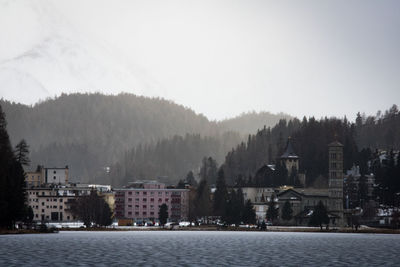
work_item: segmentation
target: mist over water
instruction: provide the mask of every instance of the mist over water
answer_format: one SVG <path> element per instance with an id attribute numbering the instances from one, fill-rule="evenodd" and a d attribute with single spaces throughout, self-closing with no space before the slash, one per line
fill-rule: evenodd
<path id="1" fill-rule="evenodd" d="M 398 252 L 400 248 L 400 239 L 398 235 L 362 234 L 299 233 L 255 232 L 211 232 L 207 231 L 195 232 L 191 231 L 171 232 L 61 232 L 57 234 L 11 235 L 0 237 L 0 266 L 145 266 L 278 266 L 398 266 Z"/>

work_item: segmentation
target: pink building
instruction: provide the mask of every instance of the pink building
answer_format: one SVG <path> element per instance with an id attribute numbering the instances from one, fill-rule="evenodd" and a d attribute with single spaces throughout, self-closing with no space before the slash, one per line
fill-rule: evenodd
<path id="1" fill-rule="evenodd" d="M 115 214 L 117 219 L 132 219 L 135 221 L 140 221 L 157 220 L 159 208 L 164 202 L 168 207 L 169 220 L 176 221 L 187 219 L 189 208 L 189 189 L 184 189 L 166 188 L 164 184 L 154 181 L 140 181 L 129 184 L 127 187 L 120 189 L 115 189 Z"/>

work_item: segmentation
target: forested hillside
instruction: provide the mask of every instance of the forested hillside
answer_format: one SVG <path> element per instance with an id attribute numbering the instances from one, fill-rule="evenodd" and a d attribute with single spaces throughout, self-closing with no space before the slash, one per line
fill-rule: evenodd
<path id="1" fill-rule="evenodd" d="M 30 168 L 34 169 L 36 164 L 43 164 L 47 166 L 62 166 L 69 165 L 72 181 L 88 181 L 100 176 L 104 173 L 105 168 L 121 160 L 125 152 L 140 146 L 156 147 L 158 143 L 169 142 L 173 136 L 184 136 L 188 134 L 201 135 L 200 139 L 207 136 L 212 137 L 213 145 L 206 145 L 208 141 L 192 144 L 188 149 L 200 151 L 206 155 L 213 155 L 222 162 L 225 153 L 242 140 L 238 135 L 230 135 L 230 139 L 226 140 L 224 133 L 232 130 L 222 123 L 210 121 L 204 116 L 196 113 L 190 109 L 166 100 L 155 98 L 140 97 L 130 94 L 121 94 L 116 96 L 97 94 L 64 94 L 59 97 L 47 100 L 32 106 L 28 106 L 9 102 L 4 100 L 0 101 L 7 118 L 11 141 L 14 145 L 24 138 L 30 146 L 32 163 Z M 173 165 L 144 173 L 148 179 L 154 179 L 153 174 L 168 176 L 179 176 L 182 166 Z M 269 125 L 274 121 L 267 121 L 257 120 L 260 129 L 263 125 Z M 180 149 L 179 153 L 183 157 L 193 152 Z M 186 165 L 192 168 L 193 164 L 201 164 L 200 161 Z M 168 155 L 159 162 L 168 162 Z"/>
<path id="2" fill-rule="evenodd" d="M 221 121 L 219 123 L 223 128 L 228 129 L 232 131 L 235 131 L 243 135 L 253 134 L 259 129 L 260 129 L 264 126 L 269 127 L 273 127 L 278 123 L 280 119 L 284 119 L 289 120 L 293 118 L 293 117 L 287 114 L 283 113 L 274 114 L 269 112 L 258 112 L 260 113 L 254 112 L 243 113 L 239 116 Z"/>
<path id="3" fill-rule="evenodd" d="M 373 149 L 379 148 L 388 150 L 393 149 L 400 150 L 400 113 L 397 105 L 393 105 L 390 109 L 384 112 L 378 111 L 375 116 L 367 116 L 363 114 L 358 113 L 356 120 L 357 142 L 360 147 L 370 147 Z"/>
<path id="4" fill-rule="evenodd" d="M 176 184 L 180 179 L 184 179 L 189 171 L 193 171 L 195 174 L 199 174 L 200 165 L 204 156 L 211 157 L 217 160 L 220 164 L 229 150 L 240 142 L 239 134 L 232 132 L 227 132 L 221 135 L 210 137 L 202 137 L 198 134 L 188 134 L 183 137 L 177 136 L 168 139 L 164 139 L 154 144 L 144 146 L 140 145 L 134 149 L 126 152 L 121 160 L 111 166 L 110 173 L 105 176 L 99 178 L 100 181 L 111 181 L 111 185 L 123 185 L 138 179 L 157 179 L 169 184 Z"/>
<path id="5" fill-rule="evenodd" d="M 301 122 L 297 119 L 288 121 L 282 120 L 274 127 L 261 129 L 254 135 L 249 135 L 247 143 L 243 142 L 227 154 L 224 167 L 228 182 L 233 183 L 238 179 L 245 181 L 254 176 L 257 170 L 265 164 L 275 163 L 283 152 L 287 139 L 290 135 L 296 152 L 300 157 L 300 172 L 306 173 L 307 185 L 313 185 L 317 178 L 322 176 L 326 178 L 328 170 L 327 145 L 335 139 L 344 144 L 344 167 L 346 171 L 354 164 L 361 165 L 362 169 L 370 158 L 366 157 L 365 149 L 385 149 L 389 151 L 393 149 L 399 149 L 400 133 L 400 113 L 395 105 L 382 115 L 366 117 L 359 114 L 355 123 L 351 123 L 346 119 L 328 118 L 317 120 L 313 117 L 308 119 L 304 118 Z"/>

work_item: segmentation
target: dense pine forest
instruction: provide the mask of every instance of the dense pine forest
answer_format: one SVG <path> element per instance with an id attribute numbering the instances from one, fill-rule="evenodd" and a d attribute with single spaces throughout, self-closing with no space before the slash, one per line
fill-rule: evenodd
<path id="1" fill-rule="evenodd" d="M 242 140 L 243 135 L 230 133 L 238 127 L 229 123 L 211 121 L 201 114 L 197 114 L 190 109 L 166 100 L 155 98 L 140 97 L 130 94 L 121 94 L 116 96 L 97 94 L 64 94 L 53 99 L 48 99 L 32 106 L 13 103 L 5 100 L 0 100 L 8 122 L 8 131 L 10 135 L 11 143 L 15 145 L 20 139 L 25 139 L 30 147 L 31 166 L 25 169 L 35 169 L 37 164 L 43 164 L 47 166 L 62 166 L 69 165 L 71 180 L 85 182 L 107 181 L 106 167 L 120 165 L 128 159 L 136 159 L 140 156 L 146 160 L 147 165 L 139 167 L 137 171 L 131 171 L 132 167 L 127 167 L 127 174 L 135 175 L 127 180 L 136 179 L 136 175 L 150 179 L 155 179 L 159 176 L 175 177 L 178 181 L 183 168 L 192 169 L 199 168 L 201 157 L 192 155 L 212 156 L 222 163 L 226 153 Z M 254 125 L 262 118 L 263 125 L 272 126 L 285 115 L 281 114 L 253 114 L 251 119 L 246 117 L 249 128 L 242 127 L 241 132 L 248 134 L 253 132 Z M 171 155 L 179 155 L 185 161 L 171 163 Z M 162 147 L 169 147 L 171 154 L 158 152 Z M 199 141 L 189 138 L 187 135 L 196 135 Z M 175 140 L 181 140 L 187 145 L 177 145 L 180 141 Z M 148 162 L 162 162 L 163 166 Z M 239 116 L 236 121 L 244 121 Z M 123 182 L 125 177 L 117 180 Z"/>
<path id="2" fill-rule="evenodd" d="M 362 170 L 366 169 L 367 162 L 372 159 L 374 150 L 379 149 L 391 150 L 400 148 L 400 114 L 396 105 L 383 113 L 379 112 L 377 116 L 371 116 L 367 117 L 358 115 L 355 123 L 351 123 L 347 119 L 329 118 L 318 120 L 312 117 L 301 121 L 297 119 L 287 121 L 283 119 L 275 127 L 265 127 L 253 135 L 249 135 L 247 143 L 243 142 L 227 154 L 223 167 L 227 178 L 227 182 L 233 184 L 238 180 L 245 183 L 253 178 L 257 170 L 265 164 L 272 164 L 279 163 L 278 159 L 283 153 L 287 139 L 290 135 L 295 151 L 300 157 L 300 172 L 305 173 L 307 178 L 306 182 L 308 186 L 324 186 L 327 182 L 328 162 L 327 145 L 335 139 L 344 144 L 344 169 L 349 170 L 353 164 L 359 165 Z M 267 181 L 259 181 L 260 185 L 266 185 Z M 283 184 L 287 179 L 281 179 Z"/>

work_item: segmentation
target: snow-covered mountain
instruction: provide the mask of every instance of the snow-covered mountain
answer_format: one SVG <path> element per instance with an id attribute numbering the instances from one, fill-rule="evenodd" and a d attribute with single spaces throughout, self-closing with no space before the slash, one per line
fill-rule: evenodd
<path id="1" fill-rule="evenodd" d="M 106 35 L 100 38 L 92 36 L 77 29 L 73 25 L 51 1 L 33 0 L 28 1 L 18 0 L 5 1 L 0 0 L 0 34 L 2 38 L 0 45 L 0 97 L 10 100 L 30 104 L 39 99 L 43 99 L 64 93 L 69 93 L 79 91 L 111 93 L 129 92 L 141 95 L 163 95 L 157 92 L 158 85 L 145 71 L 136 66 L 117 50 L 108 44 Z"/>

